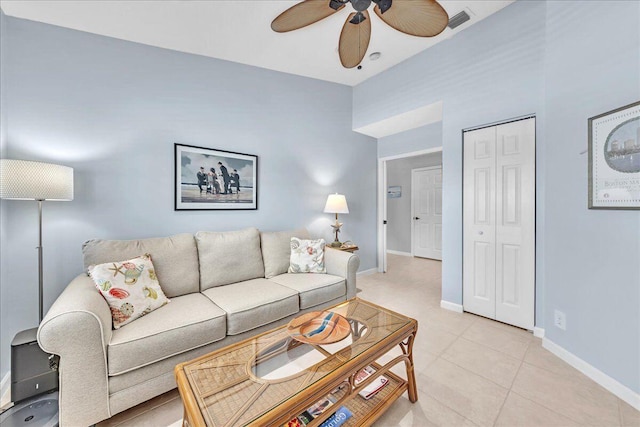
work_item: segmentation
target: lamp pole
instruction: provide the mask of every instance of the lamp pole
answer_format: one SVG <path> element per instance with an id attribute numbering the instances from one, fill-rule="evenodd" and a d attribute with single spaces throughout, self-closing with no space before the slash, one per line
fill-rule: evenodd
<path id="1" fill-rule="evenodd" d="M 43 256 L 42 233 L 42 199 L 38 199 L 38 214 L 39 228 L 38 253 L 39 277 L 39 325 L 43 319 Z"/>

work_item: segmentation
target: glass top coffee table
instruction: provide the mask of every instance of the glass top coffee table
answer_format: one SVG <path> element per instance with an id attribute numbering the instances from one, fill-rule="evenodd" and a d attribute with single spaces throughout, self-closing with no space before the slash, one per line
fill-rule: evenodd
<path id="1" fill-rule="evenodd" d="M 314 314 L 305 313 L 286 325 L 218 350 L 191 361 L 177 365 L 175 371 L 178 388 L 184 404 L 184 426 L 234 426 L 238 425 L 277 426 L 285 425 L 331 393 L 334 404 L 314 419 L 308 426 L 318 426 L 343 405 L 354 415 L 343 425 L 370 425 L 406 390 L 411 402 L 418 400 L 413 367 L 412 349 L 417 329 L 417 321 L 361 299 L 355 298 Z M 389 382 L 376 394 L 367 401 L 358 394 L 382 374 Z M 402 353 L 382 366 L 375 362 L 398 345 Z M 407 380 L 393 374 L 389 369 L 399 363 L 405 363 Z M 376 372 L 362 381 L 357 374 L 368 365 Z"/>

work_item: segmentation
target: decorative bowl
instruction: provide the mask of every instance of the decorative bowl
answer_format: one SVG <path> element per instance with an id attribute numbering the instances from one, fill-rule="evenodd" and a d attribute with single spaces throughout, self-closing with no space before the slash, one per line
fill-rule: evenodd
<path id="1" fill-rule="evenodd" d="M 290 321 L 287 328 L 288 334 L 294 339 L 298 341 L 310 344 L 329 344 L 338 342 L 347 337 L 351 332 L 351 327 L 348 320 L 344 317 L 332 311 L 316 311 L 304 314 Z"/>

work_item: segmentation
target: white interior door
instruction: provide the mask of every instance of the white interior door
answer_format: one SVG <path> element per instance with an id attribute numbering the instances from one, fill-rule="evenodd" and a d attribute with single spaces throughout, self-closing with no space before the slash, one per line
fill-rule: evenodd
<path id="1" fill-rule="evenodd" d="M 535 275 L 535 119 L 528 119 L 497 126 L 496 175 L 496 253 L 496 320 L 529 329 L 534 328 Z"/>
<path id="2" fill-rule="evenodd" d="M 412 169 L 412 247 L 414 256 L 442 260 L 442 167 Z"/>
<path id="3" fill-rule="evenodd" d="M 491 318 L 495 318 L 495 218 L 496 214 L 495 203 L 495 168 L 496 128 L 492 127 L 464 133 L 463 216 L 463 307 L 467 311 Z"/>
<path id="4" fill-rule="evenodd" d="M 535 275 L 535 119 L 531 118 L 464 133 L 463 220 L 463 302 L 465 310 L 527 329 L 534 329 Z"/>

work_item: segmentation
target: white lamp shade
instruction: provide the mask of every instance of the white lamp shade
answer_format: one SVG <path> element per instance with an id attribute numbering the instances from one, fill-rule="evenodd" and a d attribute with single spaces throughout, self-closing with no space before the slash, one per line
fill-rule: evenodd
<path id="1" fill-rule="evenodd" d="M 4 159 L 0 159 L 0 198 L 5 199 L 28 200 L 47 200 L 68 201 L 73 200 L 73 169 L 70 167 L 40 162 Z"/>
<path id="2" fill-rule="evenodd" d="M 349 212 L 345 196 L 341 194 L 332 194 L 328 196 L 326 204 L 324 210 L 325 213 L 334 213 L 345 214 L 349 213 Z"/>

